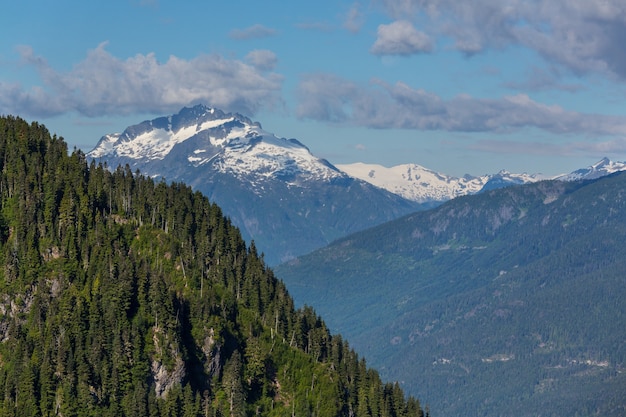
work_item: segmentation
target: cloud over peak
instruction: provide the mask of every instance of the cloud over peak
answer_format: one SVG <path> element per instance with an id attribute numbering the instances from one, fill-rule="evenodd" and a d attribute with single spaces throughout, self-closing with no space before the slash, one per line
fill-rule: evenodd
<path id="1" fill-rule="evenodd" d="M 154 54 L 139 54 L 123 60 L 111 55 L 106 49 L 106 43 L 102 43 L 96 48 L 89 51 L 85 59 L 66 72 L 60 72 L 51 67 L 44 58 L 35 55 L 31 48 L 23 46 L 20 50 L 23 63 L 36 68 L 42 83 L 28 88 L 15 84 L 0 84 L 0 111 L 16 112 L 38 117 L 44 117 L 73 112 L 89 117 L 138 113 L 166 113 L 189 104 L 202 101 L 221 108 L 253 114 L 262 106 L 276 104 L 281 100 L 280 93 L 283 76 L 267 71 L 273 68 L 271 51 L 253 51 L 247 58 L 250 64 L 216 55 L 203 55 L 187 60 L 172 55 L 163 63 L 159 62 Z"/>

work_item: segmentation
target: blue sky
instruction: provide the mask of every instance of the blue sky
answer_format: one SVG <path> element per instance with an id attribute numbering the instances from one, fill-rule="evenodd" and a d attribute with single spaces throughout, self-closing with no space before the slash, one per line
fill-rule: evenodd
<path id="1" fill-rule="evenodd" d="M 124 0 L 95 1 L 25 0 L 5 4 L 0 19 L 0 114 L 11 114 L 43 123 L 73 146 L 89 151 L 104 134 L 199 103 L 245 114 L 279 136 L 298 138 L 317 155 L 337 164 L 361 161 L 389 166 L 412 162 L 451 175 L 494 173 L 502 169 L 552 175 L 587 166 L 606 156 L 619 161 L 626 159 L 626 2 L 620 0 L 402 0 L 296 2 Z"/>

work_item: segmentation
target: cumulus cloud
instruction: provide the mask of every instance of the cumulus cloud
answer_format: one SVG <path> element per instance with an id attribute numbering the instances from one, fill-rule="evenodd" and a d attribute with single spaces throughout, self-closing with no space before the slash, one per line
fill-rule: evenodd
<path id="1" fill-rule="evenodd" d="M 500 0 L 475 0 L 470 3 L 456 0 L 377 0 L 389 16 L 395 19 L 404 19 L 429 23 L 427 35 L 433 38 L 447 38 L 453 41 L 454 48 L 467 54 L 475 54 L 491 48 L 501 48 L 511 45 L 520 45 L 533 49 L 548 61 L 562 66 L 578 74 L 593 72 L 609 73 L 626 80 L 626 51 L 623 47 L 623 40 L 626 36 L 626 3 L 622 0 L 588 0 L 582 1 L 560 0 L 512 0 L 504 2 Z"/>
<path id="2" fill-rule="evenodd" d="M 275 53 L 269 50 L 254 50 L 246 55 L 245 59 L 249 64 L 262 71 L 269 71 L 274 69 L 277 63 L 277 57 Z"/>
<path id="3" fill-rule="evenodd" d="M 566 110 L 559 106 L 540 103 L 523 94 L 487 99 L 461 95 L 447 99 L 421 89 L 415 89 L 403 83 L 391 85 L 375 80 L 371 86 L 362 86 L 338 77 L 326 74 L 313 74 L 302 78 L 298 90 L 298 116 L 315 120 L 376 128 L 390 128 L 460 132 L 509 132 L 525 128 L 535 128 L 558 134 L 581 134 L 619 136 L 626 137 L 626 117 L 580 113 Z"/>
<path id="4" fill-rule="evenodd" d="M 429 36 L 424 33 L 419 31 L 409 22 L 405 20 L 400 20 L 387 25 L 379 25 L 377 33 L 377 38 L 370 51 L 376 55 L 409 55 L 422 52 L 432 52 L 433 44 Z"/>
<path id="5" fill-rule="evenodd" d="M 260 24 L 255 24 L 255 25 L 242 29 L 236 29 L 232 30 L 229 34 L 230 38 L 238 40 L 243 40 L 264 38 L 273 36 L 277 33 L 275 30 L 264 26 Z"/>
<path id="6" fill-rule="evenodd" d="M 43 117 L 73 112 L 90 117 L 108 115 L 122 115 L 136 113 L 160 113 L 173 111 L 191 103 L 204 102 L 214 106 L 253 115 L 261 106 L 276 104 L 280 101 L 280 92 L 283 76 L 268 71 L 271 59 L 270 51 L 254 53 L 248 58 L 255 63 L 249 64 L 236 60 L 229 60 L 217 55 L 201 55 L 189 60 L 171 56 L 166 62 L 160 63 L 153 54 L 143 55 L 139 54 L 124 60 L 115 57 L 106 50 L 106 42 L 93 50 L 89 51 L 85 59 L 67 72 L 60 72 L 51 67 L 44 58 L 35 55 L 30 47 L 22 47 L 20 51 L 23 63 L 37 69 L 42 85 L 25 88 L 17 84 L 0 83 L 0 112 L 14 113 Z M 264 62 L 263 70 L 258 66 Z"/>

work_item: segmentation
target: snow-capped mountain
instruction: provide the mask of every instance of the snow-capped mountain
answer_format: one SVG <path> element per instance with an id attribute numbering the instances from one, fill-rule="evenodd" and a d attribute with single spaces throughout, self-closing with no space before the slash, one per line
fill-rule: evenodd
<path id="1" fill-rule="evenodd" d="M 254 183 L 258 179 L 282 178 L 292 185 L 298 185 L 300 181 L 320 180 L 325 181 L 346 176 L 328 162 L 312 155 L 308 148 L 296 140 L 280 138 L 262 129 L 261 125 L 239 114 L 226 114 L 220 110 L 201 106 L 190 108 L 185 108 L 178 114 L 149 121 L 127 128 L 123 133 L 105 135 L 87 156 L 99 160 L 106 160 L 111 166 L 127 164 L 151 175 L 172 179 L 172 173 L 180 170 L 183 157 L 187 167 L 199 168 L 204 167 Z M 156 163 L 170 158 L 175 154 L 178 164 L 170 166 Z"/>
<path id="2" fill-rule="evenodd" d="M 142 174 L 171 181 L 183 182 L 206 195 L 211 201 L 215 202 L 241 231 L 246 240 L 254 240 L 257 248 L 264 253 L 266 261 L 272 265 L 319 248 L 340 237 L 396 218 L 419 209 L 421 205 L 346 174 L 328 162 L 313 155 L 308 148 L 295 139 L 280 138 L 262 129 L 261 125 L 241 115 L 199 105 L 183 109 L 177 114 L 143 122 L 125 129 L 122 133 L 104 135 L 94 149 L 87 153 L 87 157 L 106 164 L 113 169 L 128 164 L 133 172 L 138 169 Z"/>
<path id="3" fill-rule="evenodd" d="M 497 188 L 534 182 L 549 179 L 555 179 L 564 181 L 591 180 L 617 172 L 626 170 L 626 162 L 616 162 L 605 158 L 586 168 L 549 178 L 540 174 L 513 173 L 503 170 L 495 174 L 488 174 L 476 177 L 468 175 L 459 178 L 436 172 L 416 164 L 406 164 L 394 166 L 389 168 L 381 165 L 360 163 L 335 165 L 337 168 L 352 176 L 399 195 L 409 200 L 422 203 L 431 202 L 443 202 L 462 195 L 473 194 Z"/>
<path id="4" fill-rule="evenodd" d="M 354 177 L 358 178 L 410 200 L 422 203 L 431 202 L 443 202 L 462 195 L 473 194 L 490 189 L 536 181 L 542 178 L 538 175 L 514 174 L 503 170 L 496 174 L 475 177 L 467 175 L 459 178 L 436 172 L 416 164 L 407 164 L 399 165 L 389 168 L 375 164 L 354 163 L 354 164 L 337 165 L 336 167 Z"/>
<path id="5" fill-rule="evenodd" d="M 555 177 L 557 179 L 567 181 L 573 181 L 585 179 L 595 179 L 617 172 L 626 170 L 626 162 L 612 161 L 605 157 L 596 163 L 586 168 L 573 171 L 573 172 Z"/>

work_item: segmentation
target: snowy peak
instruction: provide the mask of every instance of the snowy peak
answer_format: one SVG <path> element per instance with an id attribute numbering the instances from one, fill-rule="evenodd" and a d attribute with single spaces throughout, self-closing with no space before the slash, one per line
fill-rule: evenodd
<path id="1" fill-rule="evenodd" d="M 253 177 L 276 178 L 296 182 L 306 179 L 327 179 L 345 175 L 329 163 L 312 155 L 307 147 L 294 139 L 280 138 L 262 129 L 261 124 L 236 113 L 226 113 L 218 109 L 199 105 L 189 108 L 184 108 L 177 114 L 143 122 L 127 128 L 120 134 L 104 135 L 88 156 L 97 159 L 106 159 L 115 164 L 129 164 L 152 176 L 171 176 L 171 171 L 182 164 L 232 174 L 239 177 Z M 148 164 L 152 161 L 161 161 L 163 164 Z"/>
<path id="2" fill-rule="evenodd" d="M 337 167 L 349 175 L 371 183 L 376 186 L 392 192 L 412 201 L 420 202 L 445 201 L 461 195 L 478 192 L 484 185 L 488 179 L 487 177 L 479 177 L 465 176 L 460 179 L 436 172 L 416 164 L 407 164 L 399 165 L 389 168 L 375 164 L 354 163 L 345 165 L 337 165 Z"/>
<path id="3" fill-rule="evenodd" d="M 431 201 L 442 202 L 462 195 L 473 194 L 498 188 L 535 182 L 547 179 L 556 179 L 566 181 L 572 181 L 586 179 L 594 179 L 620 171 L 626 170 L 626 162 L 613 162 L 607 158 L 603 159 L 585 169 L 577 170 L 569 174 L 548 178 L 540 174 L 514 173 L 502 170 L 496 174 L 492 174 L 475 177 L 467 175 L 461 178 L 457 178 L 433 171 L 416 164 L 405 164 L 388 168 L 380 165 L 359 163 L 340 165 L 336 166 L 350 175 L 392 192 L 410 200 L 422 203 Z"/>
<path id="4" fill-rule="evenodd" d="M 499 188 L 507 187 L 513 185 L 518 185 L 535 182 L 545 178 L 538 174 L 530 174 L 524 173 L 518 174 L 509 172 L 505 170 L 502 170 L 496 174 L 483 176 L 488 180 L 479 191 L 486 191 Z"/>
<path id="5" fill-rule="evenodd" d="M 612 161 L 605 157 L 596 163 L 586 168 L 580 169 L 567 174 L 556 177 L 556 179 L 567 181 L 572 181 L 586 179 L 595 179 L 617 172 L 626 170 L 626 162 Z"/>
<path id="6" fill-rule="evenodd" d="M 198 105 L 191 108 L 183 108 L 178 114 L 146 121 L 127 128 L 120 134 L 113 134 L 105 135 L 88 155 L 94 158 L 101 158 L 105 156 L 126 157 L 132 159 L 163 159 L 178 144 L 196 136 L 202 132 L 209 131 L 212 144 L 216 146 L 223 145 L 228 141 L 228 134 L 232 133 L 236 136 L 243 134 L 245 136 L 254 130 L 257 135 L 262 131 L 260 124 L 252 122 L 245 117 L 238 114 L 226 114 L 220 110 Z"/>

